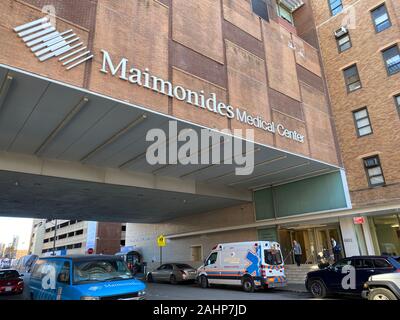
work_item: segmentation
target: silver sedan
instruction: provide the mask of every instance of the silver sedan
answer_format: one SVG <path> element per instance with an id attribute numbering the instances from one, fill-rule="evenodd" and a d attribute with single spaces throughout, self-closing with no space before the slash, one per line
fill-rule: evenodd
<path id="1" fill-rule="evenodd" d="M 175 263 L 170 263 L 168 264 L 164 264 L 155 270 L 148 273 L 146 277 L 148 282 L 158 281 L 161 282 L 170 282 L 171 284 L 175 284 L 179 282 L 190 281 L 195 281 L 197 272 L 194 268 L 189 265 L 185 264 Z"/>

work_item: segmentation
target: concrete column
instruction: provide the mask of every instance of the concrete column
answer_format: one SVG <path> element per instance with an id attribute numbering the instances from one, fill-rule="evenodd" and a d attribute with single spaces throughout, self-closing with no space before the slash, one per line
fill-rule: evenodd
<path id="1" fill-rule="evenodd" d="M 341 231 L 343 240 L 344 249 L 346 257 L 348 257 L 360 255 L 360 252 L 356 234 L 354 229 L 353 220 L 351 217 L 349 218 L 342 218 L 339 220 L 340 222 Z"/>
<path id="2" fill-rule="evenodd" d="M 373 240 L 369 224 L 368 218 L 367 217 L 363 217 L 365 218 L 365 222 L 362 226 L 365 238 L 366 245 L 368 254 L 371 255 L 375 255 L 375 249 L 373 244 Z"/>

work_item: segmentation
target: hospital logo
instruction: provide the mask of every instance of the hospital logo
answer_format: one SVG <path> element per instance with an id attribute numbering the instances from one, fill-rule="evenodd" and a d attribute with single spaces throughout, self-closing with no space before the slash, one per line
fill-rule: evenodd
<path id="1" fill-rule="evenodd" d="M 68 70 L 72 69 L 85 62 L 92 59 L 94 55 L 87 48 L 80 40 L 80 37 L 75 34 L 72 29 L 67 30 L 60 32 L 53 25 L 50 21 L 49 17 L 43 17 L 43 18 L 15 27 L 14 30 L 40 62 L 43 62 L 52 58 L 58 58 L 58 61 Z"/>

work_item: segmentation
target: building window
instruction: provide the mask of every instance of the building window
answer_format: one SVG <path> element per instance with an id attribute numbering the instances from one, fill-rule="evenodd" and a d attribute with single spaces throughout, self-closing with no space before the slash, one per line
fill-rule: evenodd
<path id="1" fill-rule="evenodd" d="M 120 243 L 121 246 L 125 246 L 126 241 L 125 240 L 121 240 Z"/>
<path id="2" fill-rule="evenodd" d="M 384 216 L 377 216 L 368 218 L 371 233 L 376 240 L 374 242 L 375 250 L 379 255 L 390 256 L 398 256 L 400 253 L 400 214 L 395 214 L 391 213 L 391 214 Z"/>
<path id="3" fill-rule="evenodd" d="M 73 248 L 75 249 L 80 248 L 82 247 L 82 243 L 76 243 L 78 244 L 74 244 Z"/>
<path id="4" fill-rule="evenodd" d="M 60 226 L 59 224 L 59 229 L 62 228 L 64 228 L 68 226 L 69 224 L 69 222 L 64 222 L 66 223 L 62 223 Z"/>
<path id="5" fill-rule="evenodd" d="M 257 15 L 263 19 L 269 22 L 267 5 L 265 1 L 265 0 L 251 0 L 252 7 L 252 11 Z"/>
<path id="6" fill-rule="evenodd" d="M 344 74 L 346 85 L 348 92 L 352 92 L 357 90 L 361 88 L 362 87 L 361 82 L 356 64 L 344 70 Z"/>
<path id="7" fill-rule="evenodd" d="M 378 156 L 375 156 L 364 159 L 364 165 L 367 175 L 369 184 L 371 187 L 380 186 L 385 184 L 385 182 L 382 169 L 380 162 L 380 160 Z"/>
<path id="8" fill-rule="evenodd" d="M 83 234 L 83 230 L 82 229 L 77 231 L 76 230 L 75 235 L 82 235 Z"/>
<path id="9" fill-rule="evenodd" d="M 329 4 L 329 6 L 332 16 L 334 16 L 338 14 L 343 11 L 343 5 L 341 0 L 328 0 Z"/>
<path id="10" fill-rule="evenodd" d="M 124 232 L 126 231 L 126 225 L 122 225 L 121 227 L 121 231 Z"/>
<path id="11" fill-rule="evenodd" d="M 350 36 L 348 33 L 343 35 L 338 38 L 337 37 L 337 42 L 338 48 L 340 53 L 345 51 L 351 48 L 352 47 L 351 38 L 350 40 Z"/>
<path id="12" fill-rule="evenodd" d="M 373 20 L 375 27 L 376 32 L 381 32 L 391 27 L 391 22 L 385 4 L 382 4 L 382 5 L 375 9 L 371 11 Z"/>
<path id="13" fill-rule="evenodd" d="M 400 72 L 400 54 L 399 47 L 396 45 L 382 51 L 383 56 L 386 66 L 388 74 L 391 75 L 395 74 L 399 72 Z"/>
<path id="14" fill-rule="evenodd" d="M 280 2 L 277 7 L 279 17 L 280 17 L 288 22 L 293 25 L 293 17 L 291 11 L 282 4 Z"/>
<path id="15" fill-rule="evenodd" d="M 353 114 L 356 126 L 358 136 L 360 137 L 372 134 L 372 128 L 367 108 L 364 108 L 357 111 L 353 112 Z"/>
<path id="16" fill-rule="evenodd" d="M 400 94 L 394 97 L 395 101 L 395 104 L 397 109 L 400 115 Z"/>

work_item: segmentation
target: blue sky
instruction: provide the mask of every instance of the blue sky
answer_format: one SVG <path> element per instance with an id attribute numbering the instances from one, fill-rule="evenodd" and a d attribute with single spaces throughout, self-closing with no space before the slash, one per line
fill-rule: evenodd
<path id="1" fill-rule="evenodd" d="M 13 236 L 15 235 L 19 236 L 19 244 L 18 249 L 24 250 L 29 248 L 29 243 L 32 226 L 33 221 L 32 219 L 10 218 L 6 218 L 0 217 L 0 243 L 5 243 L 6 245 L 12 242 Z"/>

